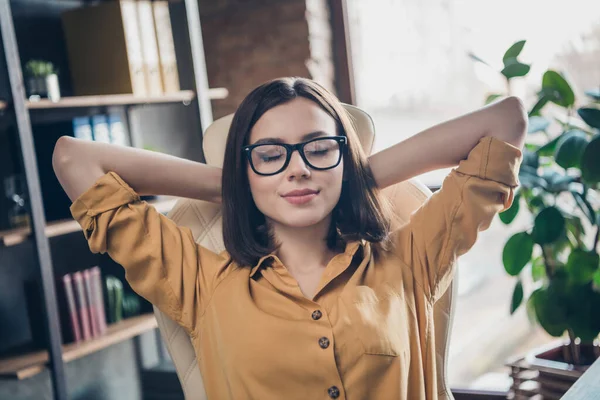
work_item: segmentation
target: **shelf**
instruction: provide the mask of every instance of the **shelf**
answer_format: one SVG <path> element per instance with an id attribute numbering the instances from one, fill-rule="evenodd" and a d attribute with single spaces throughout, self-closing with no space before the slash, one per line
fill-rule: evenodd
<path id="1" fill-rule="evenodd" d="M 58 102 L 53 102 L 48 99 L 42 99 L 38 101 L 26 101 L 27 108 L 31 110 L 44 109 L 74 108 L 83 107 L 112 106 L 124 105 L 147 104 L 172 103 L 181 102 L 189 102 L 193 100 L 195 96 L 194 91 L 181 91 L 181 92 L 165 94 L 160 96 L 154 96 L 150 97 L 127 94 L 88 96 L 62 97 Z"/>
<path id="2" fill-rule="evenodd" d="M 190 103 L 195 97 L 195 93 L 189 90 L 172 93 L 168 93 L 158 96 L 137 96 L 130 94 L 102 95 L 94 96 L 85 96 L 63 97 L 58 102 L 53 102 L 48 99 L 42 99 L 38 101 L 26 101 L 27 109 L 35 110 L 74 108 L 109 106 L 153 104 L 170 103 Z M 224 99 L 229 95 L 228 90 L 224 88 L 213 88 L 209 90 L 209 97 L 211 100 Z"/>
<path id="3" fill-rule="evenodd" d="M 65 363 L 78 359 L 118 343 L 133 338 L 158 327 L 154 314 L 146 314 L 139 316 L 130 318 L 108 326 L 106 334 L 86 341 L 64 345 L 62 349 L 62 358 Z M 25 379 L 44 371 L 49 360 L 49 356 L 47 351 L 44 350 L 5 359 L 0 359 L 0 379 Z"/>
<path id="4" fill-rule="evenodd" d="M 67 220 L 54 221 L 47 224 L 45 231 L 48 238 L 55 237 L 82 230 L 77 221 L 70 219 L 66 219 Z M 31 232 L 30 226 L 25 228 L 22 228 L 0 231 L 0 245 L 11 246 L 18 244 L 24 241 L 30 236 Z M 161 196 L 158 200 L 147 202 L 152 205 L 162 214 L 167 214 L 179 199 L 177 197 Z"/>

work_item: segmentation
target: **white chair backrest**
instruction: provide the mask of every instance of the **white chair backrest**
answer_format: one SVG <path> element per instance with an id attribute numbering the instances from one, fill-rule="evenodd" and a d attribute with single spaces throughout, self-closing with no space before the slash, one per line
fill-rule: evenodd
<path id="1" fill-rule="evenodd" d="M 157 319 L 159 328 L 175 366 L 187 400 L 207 400 L 203 380 L 191 341 L 185 330 L 155 307 L 154 311 Z M 224 250 L 222 234 L 222 226 L 221 205 L 190 199 L 180 199 L 167 216 L 179 225 L 189 227 L 197 242 L 203 246 L 218 253 Z M 436 344 L 437 378 L 440 400 L 453 399 L 447 384 L 446 370 L 447 357 L 453 313 L 453 309 L 456 286 L 453 282 L 448 292 L 434 305 L 434 321 Z M 392 203 L 397 218 L 393 222 L 394 226 L 402 225 L 408 221 L 411 213 L 421 206 L 432 192 L 415 178 L 386 188 L 383 192 Z M 222 167 L 224 158 L 226 138 L 234 115 L 228 115 L 213 122 L 206 130 L 203 140 L 203 148 L 207 164 Z M 375 136 L 375 128 L 372 120 L 367 113 L 356 107 L 349 105 L 344 105 L 354 123 L 360 141 L 366 154 L 371 154 Z"/>

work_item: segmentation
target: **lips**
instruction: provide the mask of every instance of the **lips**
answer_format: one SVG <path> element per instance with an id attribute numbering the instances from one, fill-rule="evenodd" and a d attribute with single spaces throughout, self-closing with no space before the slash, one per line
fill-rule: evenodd
<path id="1" fill-rule="evenodd" d="M 319 192 L 315 190 L 309 189 L 303 189 L 299 190 L 294 190 L 289 192 L 282 196 L 285 200 L 294 205 L 299 205 L 307 203 L 317 196 Z"/>
<path id="2" fill-rule="evenodd" d="M 314 194 L 318 194 L 318 191 L 310 189 L 302 189 L 300 190 L 294 190 L 287 193 L 282 196 L 283 197 L 297 197 L 309 195 Z"/>

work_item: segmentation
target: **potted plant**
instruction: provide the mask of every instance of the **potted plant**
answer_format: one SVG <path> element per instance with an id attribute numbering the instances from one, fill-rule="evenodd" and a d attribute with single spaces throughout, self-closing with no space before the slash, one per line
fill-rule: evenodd
<path id="1" fill-rule="evenodd" d="M 537 365 L 541 376 L 558 371 L 567 371 L 576 379 L 599 355 L 596 339 L 600 332 L 600 258 L 599 254 L 600 218 L 599 206 L 600 200 L 600 90 L 586 91 L 586 102 L 579 103 L 567 79 L 559 72 L 548 70 L 543 74 L 541 87 L 536 95 L 537 99 L 528 113 L 529 119 L 528 136 L 519 173 L 520 185 L 516 192 L 512 206 L 499 215 L 504 224 L 511 224 L 524 206 L 531 216 L 531 225 L 525 230 L 510 237 L 504 246 L 502 258 L 506 272 L 516 278 L 510 309 L 511 315 L 525 302 L 529 317 L 552 336 L 563 337 L 567 332 L 569 341 L 529 357 L 530 364 Z M 487 96 L 486 103 L 511 92 L 511 80 L 528 75 L 531 67 L 518 59 L 526 41 L 518 41 L 504 53 L 502 74 L 506 82 L 506 93 L 494 93 Z M 474 60 L 489 66 L 485 61 L 472 54 Z M 550 116 L 547 108 L 552 108 L 555 114 Z"/>
<path id="2" fill-rule="evenodd" d="M 27 83 L 28 95 L 30 99 L 38 99 L 41 97 L 48 97 L 51 101 L 56 101 L 60 100 L 60 91 L 58 79 L 58 73 L 53 64 L 50 62 L 39 60 L 31 60 L 26 63 L 25 67 L 27 78 Z"/>

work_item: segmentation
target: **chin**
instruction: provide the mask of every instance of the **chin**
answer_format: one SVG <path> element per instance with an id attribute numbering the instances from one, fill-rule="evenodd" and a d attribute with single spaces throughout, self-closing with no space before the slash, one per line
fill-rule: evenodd
<path id="1" fill-rule="evenodd" d="M 281 214 L 277 216 L 269 217 L 273 222 L 290 227 L 299 228 L 304 228 L 316 225 L 323 221 L 327 217 L 321 213 L 314 210 L 293 210 Z"/>

